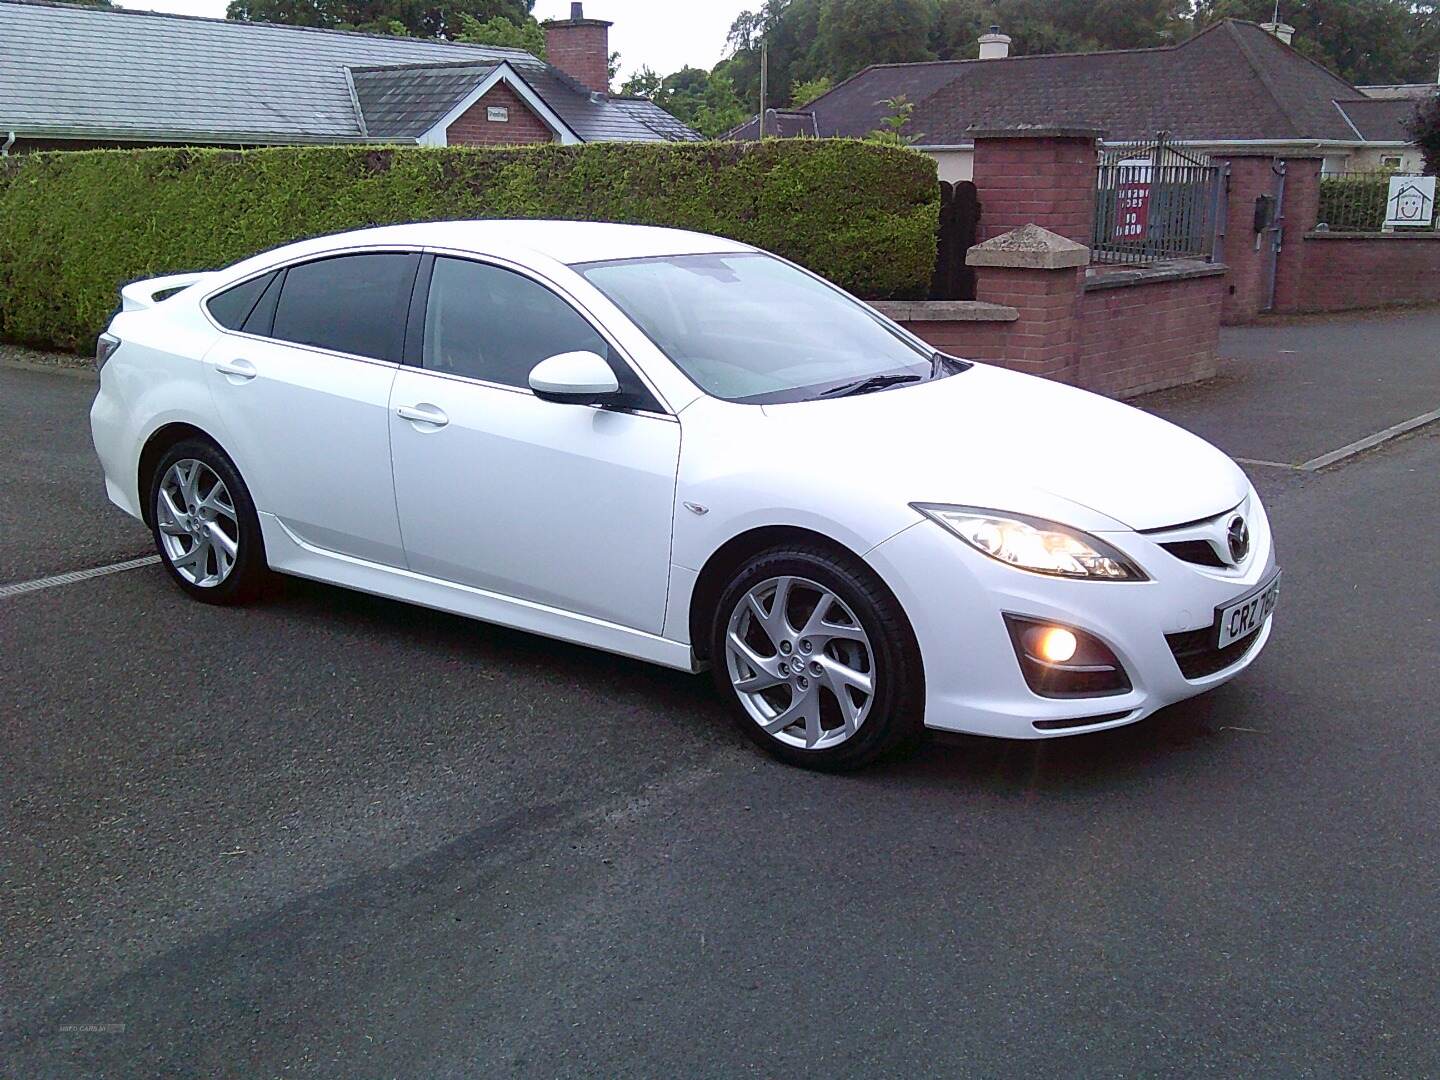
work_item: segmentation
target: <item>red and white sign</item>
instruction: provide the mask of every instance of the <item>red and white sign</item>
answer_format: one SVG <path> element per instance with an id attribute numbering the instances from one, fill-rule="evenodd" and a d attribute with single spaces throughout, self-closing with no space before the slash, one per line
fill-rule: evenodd
<path id="1" fill-rule="evenodd" d="M 1151 181 L 1151 162 L 1147 159 L 1130 159 L 1119 163 L 1117 189 L 1117 210 L 1113 239 L 1119 241 L 1143 239 L 1148 231 L 1152 188 Z"/>

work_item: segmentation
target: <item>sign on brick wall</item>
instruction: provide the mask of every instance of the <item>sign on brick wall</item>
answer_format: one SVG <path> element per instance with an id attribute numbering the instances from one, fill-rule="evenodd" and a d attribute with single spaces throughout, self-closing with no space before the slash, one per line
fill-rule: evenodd
<path id="1" fill-rule="evenodd" d="M 1436 177 L 1396 176 L 1390 178 L 1385 223 L 1385 228 L 1406 227 L 1430 227 L 1434 219 L 1436 191 Z"/>

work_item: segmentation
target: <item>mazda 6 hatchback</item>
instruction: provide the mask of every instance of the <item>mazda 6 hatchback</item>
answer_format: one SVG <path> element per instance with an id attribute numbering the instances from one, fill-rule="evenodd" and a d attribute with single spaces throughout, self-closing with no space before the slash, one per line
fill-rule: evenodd
<path id="1" fill-rule="evenodd" d="M 855 767 L 932 729 L 1031 739 L 1116 728 L 1231 679 L 1257 656 L 1270 634 L 1279 581 L 1267 513 L 1239 467 L 1203 441 L 1150 415 L 1077 389 L 943 354 L 823 279 L 766 252 L 713 236 L 653 228 L 565 222 L 478 221 L 395 226 L 302 242 L 217 271 L 133 283 L 99 347 L 100 387 L 91 422 L 110 500 L 149 525 L 169 576 L 191 598 L 220 605 L 254 597 L 269 572 L 298 575 L 695 672 L 708 668 L 745 734 L 784 761 L 820 768 Z"/>

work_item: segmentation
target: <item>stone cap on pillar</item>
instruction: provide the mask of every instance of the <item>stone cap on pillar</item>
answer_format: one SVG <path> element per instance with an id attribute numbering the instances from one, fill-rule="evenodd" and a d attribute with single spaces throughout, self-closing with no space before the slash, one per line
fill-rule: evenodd
<path id="1" fill-rule="evenodd" d="M 968 250 L 966 262 L 969 266 L 1052 270 L 1086 266 L 1090 261 L 1090 248 L 1031 223 L 993 238 Z"/>
<path id="2" fill-rule="evenodd" d="M 1097 127 L 1033 124 L 1019 123 L 1005 126 L 983 125 L 974 125 L 968 128 L 966 133 L 973 139 L 998 138 L 1035 138 L 1104 140 L 1106 130 Z"/>

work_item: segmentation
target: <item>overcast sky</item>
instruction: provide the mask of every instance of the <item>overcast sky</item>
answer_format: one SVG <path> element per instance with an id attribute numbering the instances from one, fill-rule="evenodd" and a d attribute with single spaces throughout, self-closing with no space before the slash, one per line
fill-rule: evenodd
<path id="1" fill-rule="evenodd" d="M 587 16 L 612 20 L 611 48 L 622 53 L 622 79 L 645 64 L 664 75 L 688 64 L 708 69 L 721 59 L 729 26 L 742 10 L 759 6 L 761 0 L 585 0 Z M 120 6 L 184 14 L 223 17 L 228 0 L 117 0 Z M 535 0 L 534 13 L 538 19 L 568 17 L 571 0 Z"/>

